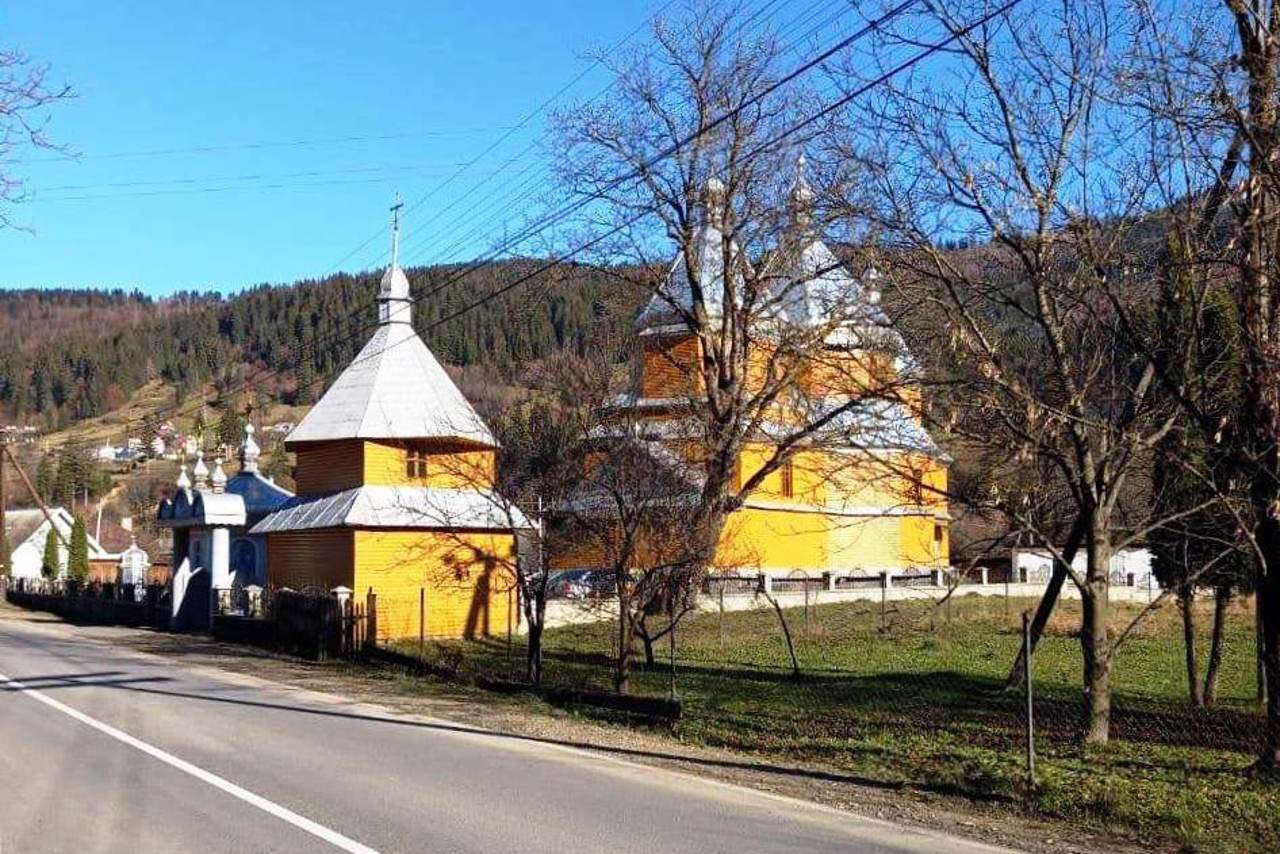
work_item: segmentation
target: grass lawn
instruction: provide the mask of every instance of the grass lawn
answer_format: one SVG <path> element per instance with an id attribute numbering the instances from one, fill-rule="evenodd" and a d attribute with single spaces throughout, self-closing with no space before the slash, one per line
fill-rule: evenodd
<path id="1" fill-rule="evenodd" d="M 1146 840 L 1179 843 L 1195 850 L 1280 851 L 1280 786 L 1255 782 L 1246 773 L 1263 720 L 1256 702 L 1252 612 L 1240 606 L 1230 613 L 1217 708 L 1207 713 L 1188 704 L 1180 619 L 1172 605 L 1149 614 L 1121 647 L 1114 668 L 1113 744 L 1086 752 L 1074 743 L 1081 679 L 1077 603 L 1062 603 L 1037 654 L 1035 669 L 1038 785 L 1028 798 L 1025 782 L 1024 695 L 1002 691 L 1003 678 L 1020 643 L 1019 614 L 1033 602 L 963 596 L 940 608 L 929 602 L 863 603 L 820 605 L 787 611 L 803 673 L 794 680 L 776 615 L 769 609 L 692 616 L 680 625 L 677 637 L 676 689 L 685 709 L 675 734 L 678 738 L 822 767 L 881 784 L 899 784 L 1000 803 L 1089 827 L 1126 831 Z M 609 685 L 614 626 L 608 622 L 551 630 L 546 641 L 546 675 L 550 684 L 605 688 Z M 430 643 L 427 658 L 464 678 L 518 673 L 524 648 L 517 637 L 510 661 L 505 642 Z M 637 667 L 632 692 L 661 695 L 669 691 L 668 645 L 664 637 L 653 668 Z M 1117 605 L 1113 628 L 1116 635 L 1138 614 L 1137 606 Z"/>

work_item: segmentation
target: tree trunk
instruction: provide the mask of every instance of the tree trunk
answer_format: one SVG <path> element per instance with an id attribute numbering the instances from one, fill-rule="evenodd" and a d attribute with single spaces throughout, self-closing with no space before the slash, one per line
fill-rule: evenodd
<path id="1" fill-rule="evenodd" d="M 1211 635 L 1211 643 L 1202 696 L 1202 705 L 1206 708 L 1212 708 L 1216 701 L 1216 693 L 1222 657 L 1223 639 L 1227 609 L 1231 595 L 1230 588 L 1221 586 L 1215 590 L 1215 603 Z"/>
<path id="2" fill-rule="evenodd" d="M 630 662 L 632 639 L 632 627 L 629 607 L 625 593 L 625 584 L 619 584 L 619 590 L 618 601 L 619 605 L 618 620 L 618 644 L 615 665 L 614 684 L 615 692 L 619 694 L 629 694 Z"/>
<path id="3" fill-rule="evenodd" d="M 1108 742 L 1111 708 L 1110 677 L 1111 658 L 1107 624 L 1109 600 L 1109 566 L 1111 550 L 1105 531 L 1095 524 L 1088 548 L 1089 562 L 1085 586 L 1081 592 L 1083 613 L 1081 639 L 1084 670 L 1084 715 L 1081 740 L 1088 745 L 1104 745 Z"/>
<path id="4" fill-rule="evenodd" d="M 1194 705 L 1203 707 L 1205 703 L 1200 681 L 1197 662 L 1194 617 L 1194 590 L 1187 584 L 1179 589 L 1178 601 L 1182 616 L 1184 643 L 1184 651 L 1190 701 Z"/>
<path id="5" fill-rule="evenodd" d="M 1084 516 L 1080 514 L 1075 521 L 1061 552 L 1062 561 L 1055 560 L 1050 580 L 1030 624 L 1031 646 L 1033 654 L 1037 646 L 1058 599 L 1063 585 L 1067 577 L 1066 569 L 1074 559 L 1083 540 L 1086 527 Z M 1019 644 L 1019 650 L 1006 681 L 1006 688 L 1010 689 L 1021 686 L 1025 671 L 1025 644 Z"/>
<path id="6" fill-rule="evenodd" d="M 1265 560 L 1258 586 L 1256 606 L 1259 610 L 1262 628 L 1262 659 L 1267 697 L 1266 708 L 1267 712 L 1262 751 L 1259 758 L 1258 769 L 1269 775 L 1280 775 L 1280 520 L 1265 514 L 1259 521 L 1258 541 Z"/>
<path id="7" fill-rule="evenodd" d="M 656 663 L 656 659 L 654 649 L 654 639 L 650 634 L 643 617 L 638 624 L 637 633 L 641 639 L 643 648 L 646 667 L 653 668 Z"/>
<path id="8" fill-rule="evenodd" d="M 526 660 L 526 679 L 532 685 L 537 686 L 541 685 L 542 671 L 542 634 L 543 628 L 540 622 L 535 624 L 530 620 L 527 633 Z"/>
<path id="9" fill-rule="evenodd" d="M 766 598 L 774 608 L 783 633 L 792 666 L 792 677 L 798 680 L 802 675 L 791 632 L 783 611 L 778 602 L 775 598 L 765 593 Z"/>

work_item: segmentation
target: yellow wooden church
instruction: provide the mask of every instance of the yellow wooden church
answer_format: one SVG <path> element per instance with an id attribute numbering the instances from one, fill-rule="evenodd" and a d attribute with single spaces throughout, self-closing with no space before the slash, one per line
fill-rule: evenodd
<path id="1" fill-rule="evenodd" d="M 730 517 L 720 538 L 713 571 L 852 576 L 945 568 L 949 561 L 949 513 L 945 497 L 948 459 L 920 424 L 920 393 L 911 356 L 879 306 L 874 269 L 855 279 L 811 227 L 812 194 L 801 158 L 789 200 L 791 223 L 778 254 L 778 298 L 768 322 L 813 330 L 822 339 L 799 384 L 806 418 L 861 391 L 861 402 L 826 428 L 841 438 L 806 446 L 763 482 Z M 594 440 L 638 439 L 651 445 L 654 464 L 685 467 L 693 498 L 700 485 L 697 408 L 705 398 L 700 370 L 701 344 L 676 307 L 691 310 L 691 277 L 697 275 L 711 323 L 723 316 L 724 236 L 715 209 L 724 204 L 723 187 L 712 179 L 693 254 L 697 269 L 692 275 L 682 252 L 636 321 L 640 344 L 633 388 L 614 401 Z M 785 435 L 802 415 L 780 403 L 741 452 L 734 473 L 737 489 L 774 453 L 769 437 Z M 588 542 L 555 560 L 559 568 L 593 568 L 604 562 L 598 546 Z M 751 336 L 766 348 L 770 333 Z"/>
<path id="2" fill-rule="evenodd" d="M 418 636 L 420 619 L 425 619 L 425 634 L 432 637 L 468 637 L 504 633 L 517 620 L 514 575 L 517 530 L 529 527 L 528 519 L 494 490 L 496 439 L 411 326 L 410 284 L 397 262 L 398 229 L 393 227 L 392 260 L 381 281 L 378 297 L 378 328 L 364 347 L 285 440 L 285 447 L 296 454 L 296 497 L 258 523 L 252 533 L 266 535 L 269 585 L 299 589 L 351 588 L 356 596 L 377 593 L 377 632 L 380 640 Z"/>

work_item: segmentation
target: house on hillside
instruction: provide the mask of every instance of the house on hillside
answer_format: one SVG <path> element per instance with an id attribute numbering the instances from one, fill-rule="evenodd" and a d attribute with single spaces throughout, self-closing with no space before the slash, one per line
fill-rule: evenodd
<path id="1" fill-rule="evenodd" d="M 765 465 L 789 431 L 833 412 L 824 440 L 808 442 L 746 498 L 744 506 L 729 515 L 714 556 L 719 568 L 772 574 L 845 575 L 947 567 L 949 560 L 949 513 L 945 497 L 949 460 L 922 426 L 910 354 L 879 305 L 873 269 L 855 279 L 811 226 L 813 195 L 800 160 L 789 200 L 791 221 L 778 252 L 777 296 L 759 298 L 770 304 L 748 337 L 756 351 L 745 358 L 758 378 L 747 379 L 748 394 L 757 392 L 770 349 L 788 340 L 806 340 L 814 356 L 800 366 L 795 396 L 771 406 L 739 452 L 732 476 L 737 489 Z M 692 252 L 677 255 L 663 283 L 635 320 L 640 350 L 634 386 L 611 405 L 591 439 L 604 451 L 612 442 L 639 442 L 655 465 L 685 484 L 677 500 L 696 501 L 703 485 L 700 444 L 705 428 L 701 341 L 689 327 L 696 283 L 709 324 L 720 325 L 733 309 L 724 307 L 724 288 L 725 266 L 741 252 L 721 228 L 726 202 L 724 186 L 713 178 L 708 184 Z M 554 557 L 557 568 L 600 568 L 605 560 L 598 546 L 586 538 L 580 547 Z M 614 512 L 607 497 L 594 502 L 589 494 L 565 508 L 576 514 Z M 855 377 L 862 388 L 892 389 L 892 393 L 869 392 L 865 401 L 850 396 Z"/>
<path id="2" fill-rule="evenodd" d="M 295 481 L 298 495 L 253 527 L 252 533 L 266 536 L 269 582 L 276 587 L 328 590 L 340 587 L 376 596 L 378 638 L 416 637 L 425 616 L 424 634 L 434 637 L 467 637 L 504 632 L 517 613 L 513 573 L 517 531 L 529 527 L 527 519 L 495 491 L 497 441 L 412 327 L 409 281 L 397 262 L 398 227 L 393 227 L 391 262 L 379 284 L 377 329 L 361 351 L 285 439 L 285 447 L 296 454 Z"/>
<path id="3" fill-rule="evenodd" d="M 13 578 L 40 579 L 46 540 L 50 529 L 49 520 L 40 508 L 6 509 L 4 523 L 5 530 L 12 548 L 12 563 L 10 574 Z M 51 507 L 48 512 L 61 536 L 58 543 L 60 574 L 65 573 L 68 557 L 67 544 L 70 540 L 74 517 L 62 507 Z M 119 562 L 120 555 L 108 551 L 89 533 L 87 539 L 90 562 Z"/>

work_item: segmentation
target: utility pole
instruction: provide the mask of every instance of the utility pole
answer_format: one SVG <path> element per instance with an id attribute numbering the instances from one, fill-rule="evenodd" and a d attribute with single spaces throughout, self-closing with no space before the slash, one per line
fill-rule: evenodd
<path id="1" fill-rule="evenodd" d="M 71 545 L 56 524 L 47 506 L 41 497 L 21 466 L 13 455 L 10 446 L 6 443 L 0 446 L 0 452 L 12 463 L 24 485 L 41 510 L 46 520 L 63 545 L 69 550 Z"/>
<path id="2" fill-rule="evenodd" d="M 5 525 L 5 507 L 6 503 L 5 482 L 5 470 L 4 465 L 6 453 L 0 453 L 0 544 L 7 544 L 8 540 Z M 5 548 L 0 556 L 0 561 L 4 561 L 0 574 L 8 576 L 11 572 L 9 549 Z M 7 452 L 8 440 L 7 433 L 0 441 Z"/>

